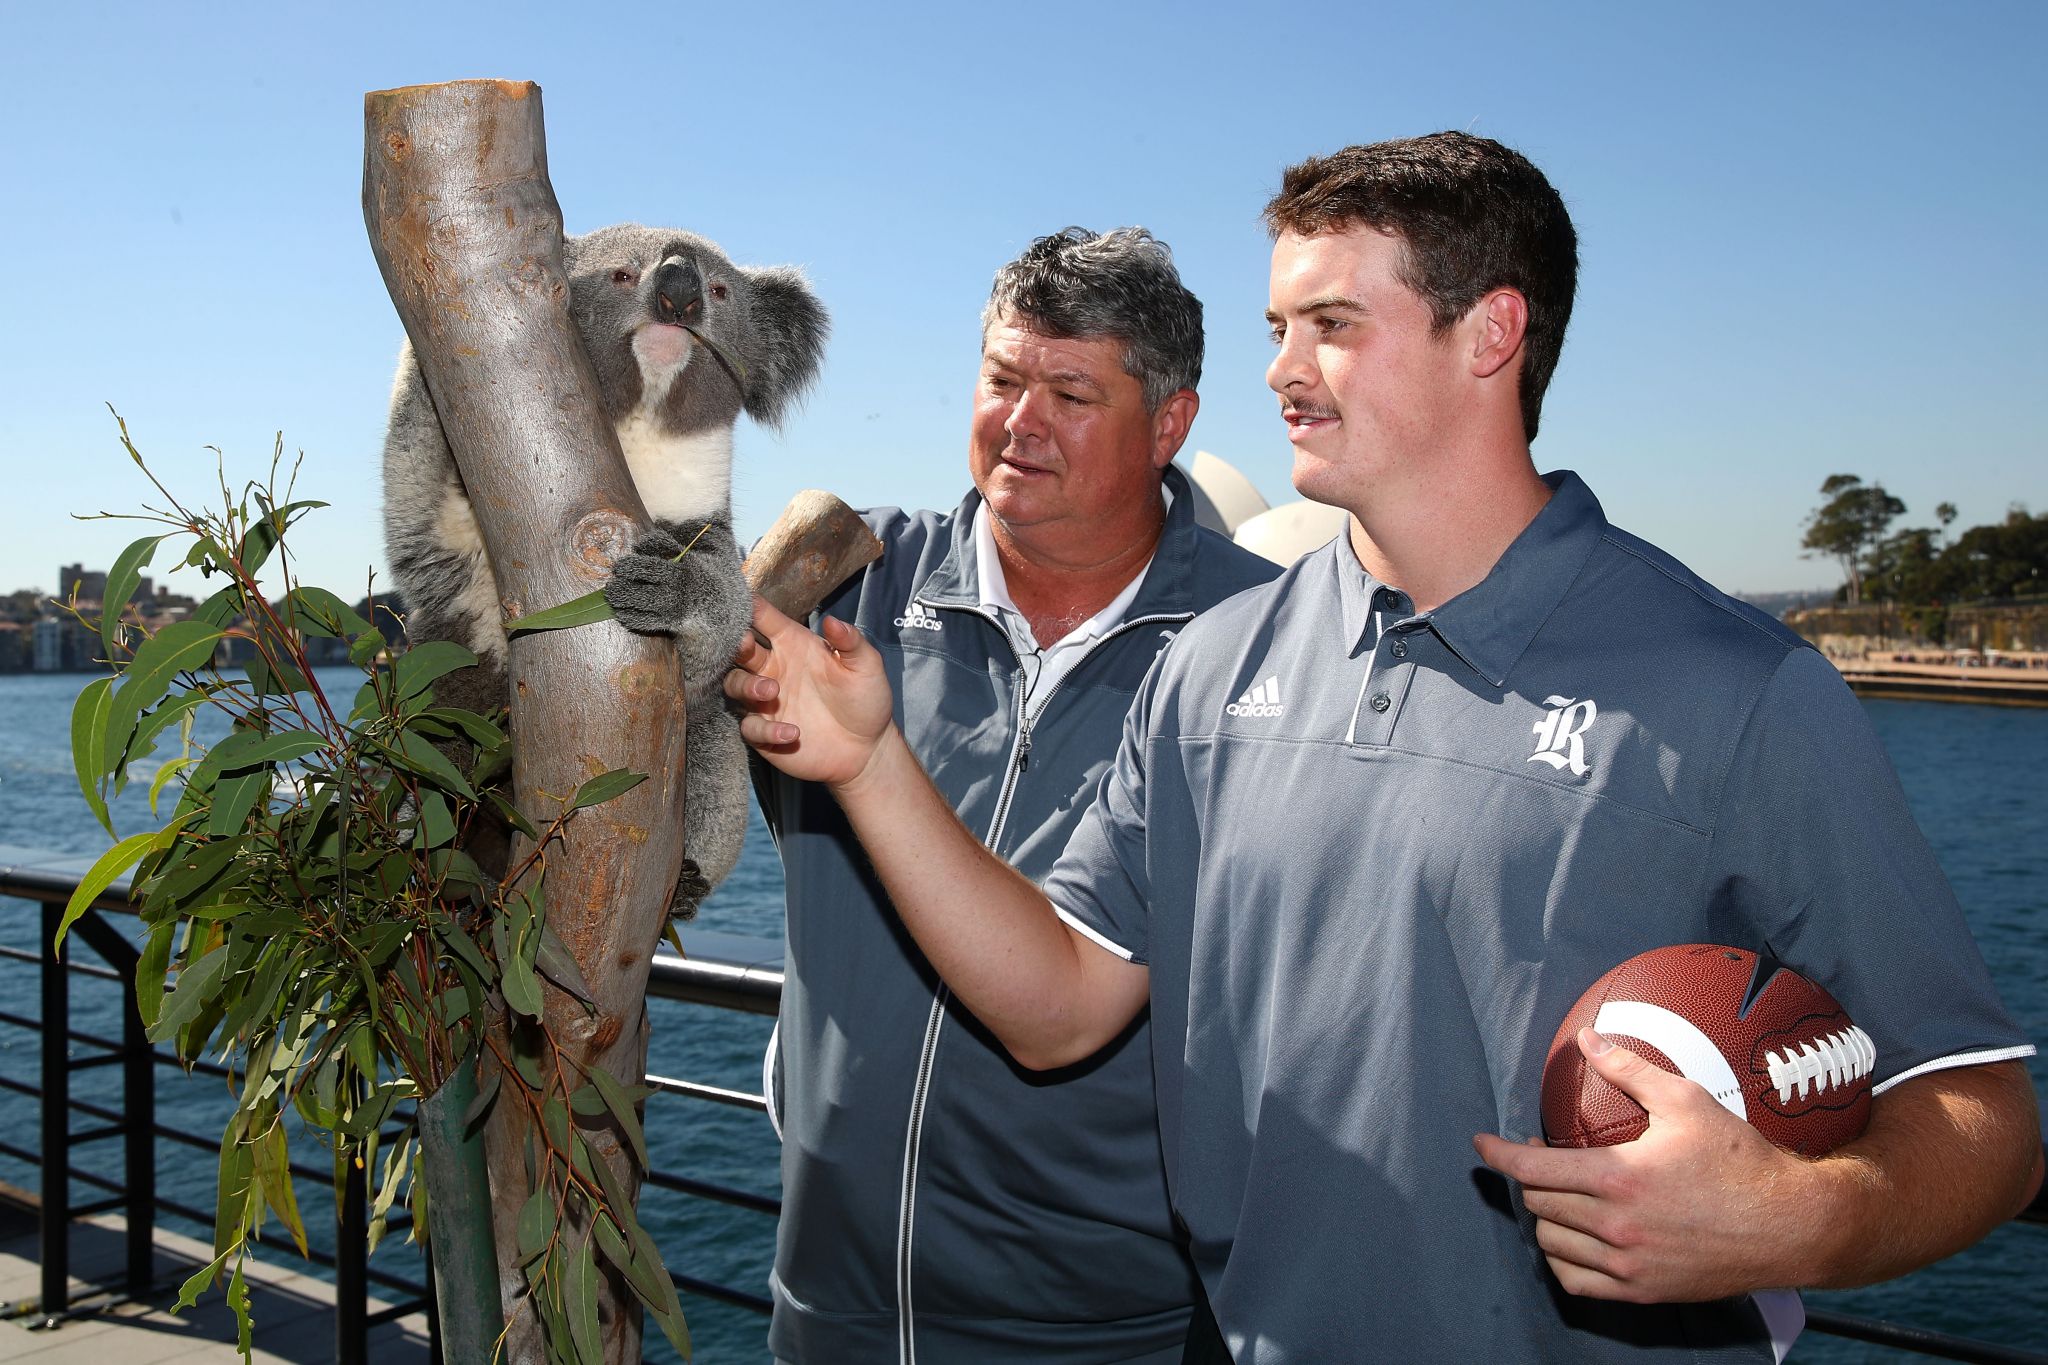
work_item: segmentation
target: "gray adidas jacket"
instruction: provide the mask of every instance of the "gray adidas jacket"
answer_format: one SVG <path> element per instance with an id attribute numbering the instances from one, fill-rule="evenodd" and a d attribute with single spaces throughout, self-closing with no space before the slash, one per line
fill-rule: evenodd
<path id="1" fill-rule="evenodd" d="M 784 1205 L 778 1236 L 770 1345 L 777 1358 L 798 1362 L 1069 1362 L 1178 1361 L 1194 1289 L 1165 1195 L 1146 1031 L 1142 1020 L 1095 1058 L 1056 1073 L 1023 1070 L 946 990 L 900 924 L 829 792 L 756 766 L 756 787 L 787 872 L 787 971 L 777 1036 Z M 863 514 L 886 546 L 884 557 L 828 600 L 823 609 L 860 627 L 885 658 L 901 729 L 942 793 L 992 848 L 1034 879 L 1049 872 L 1114 756 L 1129 703 L 1159 651 L 1196 612 L 1275 576 L 1279 569 L 1194 524 L 1192 493 L 1179 469 L 1167 470 L 1174 497 L 1157 555 L 1125 620 L 1058 684 L 1025 734 L 1018 660 L 1001 626 L 980 608 L 972 528 L 975 493 L 952 515 L 886 509 Z"/>

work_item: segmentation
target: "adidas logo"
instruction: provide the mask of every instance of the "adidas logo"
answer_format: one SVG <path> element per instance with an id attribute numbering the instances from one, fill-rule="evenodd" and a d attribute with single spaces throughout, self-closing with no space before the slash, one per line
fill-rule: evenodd
<path id="1" fill-rule="evenodd" d="M 920 602 L 913 600 L 906 607 L 905 614 L 894 619 L 894 625 L 899 628 L 938 631 L 942 628 L 939 618 Z"/>
<path id="2" fill-rule="evenodd" d="M 1277 674 L 1245 692 L 1237 701 L 1226 706 L 1226 714 L 1233 717 L 1278 718 L 1284 714 L 1284 707 L 1280 699 Z"/>

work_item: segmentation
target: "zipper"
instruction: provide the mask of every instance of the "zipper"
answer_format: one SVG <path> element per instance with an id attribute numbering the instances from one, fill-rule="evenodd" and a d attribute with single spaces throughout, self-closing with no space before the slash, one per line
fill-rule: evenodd
<path id="1" fill-rule="evenodd" d="M 916 1071 L 907 1126 L 900 1196 L 896 1278 L 899 1330 L 899 1358 L 902 1365 L 915 1365 L 912 1259 L 917 1178 L 924 1113 L 949 991 L 942 981 L 935 993 Z M 1029 766 L 1032 722 L 1021 687 L 1017 691 L 1016 718 L 1017 731 L 985 845 L 1000 856 L 999 844 L 1019 779 Z M 1075 668 L 1123 632 L 1149 625 L 1188 622 L 1194 613 L 1168 613 L 1128 619 L 1099 638 Z M 942 605 L 942 609 L 966 612 L 992 624 L 1012 652 L 1013 675 L 1021 678 L 1021 661 L 1001 622 L 978 607 Z M 1037 708 L 1041 715 L 1074 670 L 1070 669 L 1047 692 Z M 919 597 L 912 599 L 931 610 L 935 606 Z"/>

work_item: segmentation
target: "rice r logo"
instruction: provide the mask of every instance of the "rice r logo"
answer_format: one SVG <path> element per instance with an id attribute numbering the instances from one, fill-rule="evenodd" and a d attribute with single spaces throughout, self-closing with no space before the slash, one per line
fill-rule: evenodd
<path id="1" fill-rule="evenodd" d="M 1576 776 L 1585 776 L 1590 770 L 1585 761 L 1583 735 L 1597 719 L 1598 711 L 1593 698 L 1576 699 L 1553 695 L 1544 699 L 1544 705 L 1553 709 L 1532 726 L 1537 742 L 1536 751 L 1526 761 L 1541 761 L 1560 771 L 1568 769 Z"/>

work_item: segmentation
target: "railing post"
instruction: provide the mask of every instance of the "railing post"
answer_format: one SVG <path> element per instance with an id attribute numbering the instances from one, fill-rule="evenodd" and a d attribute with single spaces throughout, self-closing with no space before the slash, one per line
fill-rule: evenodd
<path id="1" fill-rule="evenodd" d="M 53 947 L 65 907 L 45 902 L 41 914 L 41 1091 L 40 1137 L 41 1169 L 40 1213 L 41 1311 L 47 1319 L 68 1310 L 69 1248 L 69 1034 L 67 974 Z"/>
<path id="2" fill-rule="evenodd" d="M 155 1166 L 155 1052 L 140 1015 L 135 978 L 136 954 L 119 964 L 124 973 L 123 1064 L 123 1095 L 127 1129 L 124 1139 L 126 1178 L 127 1292 L 138 1296 L 147 1293 L 153 1279 L 154 1262 Z"/>
<path id="3" fill-rule="evenodd" d="M 121 979 L 123 996 L 123 1024 L 121 1058 L 124 1127 L 126 1274 L 129 1293 L 144 1295 L 152 1283 L 155 1198 L 154 1137 L 154 1051 L 139 1012 L 136 981 L 140 953 L 115 927 L 92 910 L 73 926 L 74 935 L 92 948 Z"/>
<path id="4" fill-rule="evenodd" d="M 367 1365 L 367 1252 L 368 1224 L 365 1171 L 353 1160 L 346 1162 L 344 1186 L 338 1208 L 335 1264 L 336 1274 L 335 1365 Z"/>

